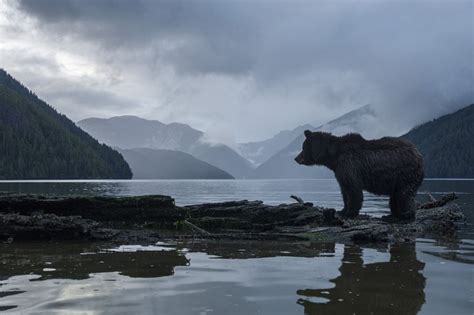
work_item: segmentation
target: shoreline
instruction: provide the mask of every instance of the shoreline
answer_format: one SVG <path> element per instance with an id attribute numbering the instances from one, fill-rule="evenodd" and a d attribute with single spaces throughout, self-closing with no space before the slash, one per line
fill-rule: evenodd
<path id="1" fill-rule="evenodd" d="M 119 179 L 0 179 L 0 184 L 3 183 L 88 183 L 117 182 L 143 182 L 166 181 L 321 181 L 336 180 L 332 177 L 330 178 L 245 178 L 223 179 L 175 179 L 171 178 L 167 179 Z M 433 177 L 431 178 L 424 178 L 423 181 L 474 181 L 474 178 L 469 177 L 463 178 L 464 177 L 455 178 L 457 177 L 452 178 L 448 177 L 444 178 Z"/>
<path id="2" fill-rule="evenodd" d="M 415 221 L 407 223 L 388 223 L 378 218 L 362 215 L 354 219 L 341 218 L 334 209 L 320 207 L 309 203 L 299 202 L 274 206 L 265 204 L 261 201 L 249 201 L 245 200 L 228 202 L 199 204 L 190 206 L 176 206 L 173 197 L 157 195 L 122 197 L 100 196 L 89 197 L 69 196 L 51 196 L 28 194 L 0 193 L 0 240 L 11 243 L 20 240 L 105 240 L 124 244 L 141 243 L 148 244 L 166 239 L 200 239 L 309 241 L 322 242 L 327 241 L 365 243 L 383 243 L 414 242 L 416 238 L 430 236 L 445 240 L 456 239 L 460 223 L 464 218 L 461 209 L 452 201 L 457 198 L 454 193 L 446 195 L 441 199 L 419 205 Z"/>

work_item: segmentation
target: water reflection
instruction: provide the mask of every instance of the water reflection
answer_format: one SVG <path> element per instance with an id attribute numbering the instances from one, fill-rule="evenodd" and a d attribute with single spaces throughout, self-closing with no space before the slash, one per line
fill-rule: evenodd
<path id="1" fill-rule="evenodd" d="M 207 314 L 355 314 L 472 314 L 472 265 L 474 261 L 474 193 L 474 181 L 425 181 L 420 191 L 420 201 L 426 201 L 425 193 L 430 192 L 437 198 L 444 193 L 454 191 L 461 197 L 456 201 L 463 209 L 467 219 L 459 236 L 466 239 L 456 244 L 442 244 L 429 240 L 417 241 L 416 249 L 412 245 L 372 248 L 335 244 L 284 243 L 280 242 L 195 242 L 170 246 L 141 247 L 132 252 L 128 248 L 99 244 L 51 243 L 26 243 L 0 244 L 0 311 L 23 313 L 72 313 Z M 178 205 L 215 201 L 243 199 L 260 199 L 271 204 L 290 202 L 289 195 L 296 194 L 305 200 L 329 207 L 341 208 L 342 203 L 337 182 L 330 180 L 235 181 L 135 181 L 16 183 L 0 182 L 0 190 L 54 194 L 98 194 L 121 195 L 165 194 L 176 197 Z M 387 211 L 387 201 L 382 197 L 367 195 L 365 200 L 364 211 L 377 215 Z"/>
<path id="2" fill-rule="evenodd" d="M 189 252 L 204 252 L 217 258 L 226 259 L 244 259 L 259 258 L 282 257 L 286 256 L 295 257 L 304 257 L 308 258 L 315 257 L 334 257 L 336 243 L 311 243 L 307 242 L 293 243 L 287 243 L 279 241 L 248 241 L 244 242 L 240 241 L 197 241 L 199 242 L 187 243 L 186 246 Z"/>
<path id="3" fill-rule="evenodd" d="M 142 247 L 134 251 L 122 248 L 111 250 L 104 250 L 98 245 L 93 246 L 89 245 L 69 243 L 22 243 L 18 243 L 13 246 L 9 245 L 0 245 L 0 279 L 20 275 L 34 274 L 39 276 L 34 280 L 59 279 L 88 279 L 90 275 L 96 273 L 117 272 L 121 275 L 137 278 L 153 278 L 172 275 L 176 266 L 185 266 L 190 263 L 183 253 L 171 248 L 161 247 Z"/>
<path id="4" fill-rule="evenodd" d="M 447 260 L 446 253 L 455 252 L 461 257 L 473 257 L 473 244 L 468 242 L 461 246 L 441 247 L 433 241 L 423 240 L 416 245 L 407 244 L 372 247 L 339 244 L 223 241 L 206 242 L 200 241 L 149 246 L 113 246 L 109 244 L 37 243 L 0 244 L 0 309 L 21 313 L 77 313 L 204 314 L 421 314 L 471 314 L 473 307 L 470 295 L 472 266 L 459 259 Z"/>
<path id="5" fill-rule="evenodd" d="M 425 301 L 424 289 L 425 285 L 425 278 L 422 274 L 425 264 L 417 260 L 416 253 L 414 245 L 395 245 L 390 248 L 390 261 L 370 264 L 364 264 L 361 247 L 354 245 L 345 245 L 341 268 L 339 270 L 341 275 L 329 281 L 335 284 L 334 288 L 320 289 L 310 289 L 298 290 L 298 294 L 303 297 L 298 300 L 298 304 L 303 305 L 305 314 L 417 314 L 420 310 Z"/>

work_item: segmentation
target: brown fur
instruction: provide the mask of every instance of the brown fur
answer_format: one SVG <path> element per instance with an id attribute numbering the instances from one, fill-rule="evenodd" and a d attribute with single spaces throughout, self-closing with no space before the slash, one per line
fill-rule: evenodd
<path id="1" fill-rule="evenodd" d="M 390 207 L 392 215 L 399 219 L 413 219 L 415 215 L 415 203 L 414 198 L 423 180 L 423 160 L 421 155 L 411 142 L 399 138 L 387 137 L 375 140 L 367 140 L 358 134 L 348 134 L 341 137 L 337 137 L 329 133 L 321 132 L 311 132 L 307 130 L 305 133 L 306 139 L 303 144 L 303 150 L 295 159 L 299 164 L 308 165 L 324 165 L 333 171 L 340 186 L 344 201 L 344 208 L 341 213 L 348 217 L 356 217 L 363 204 L 363 190 L 379 195 L 390 195 Z"/>

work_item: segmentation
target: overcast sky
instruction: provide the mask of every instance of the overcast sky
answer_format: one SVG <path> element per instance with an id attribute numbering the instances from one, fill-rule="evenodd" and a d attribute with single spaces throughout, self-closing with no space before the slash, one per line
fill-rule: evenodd
<path id="1" fill-rule="evenodd" d="M 0 0 L 0 66 L 29 87 L 58 110 L 76 121 L 88 117 L 106 117 L 129 114 L 169 122 L 176 121 L 186 123 L 209 134 L 212 139 L 229 143 L 262 139 L 282 130 L 308 123 L 317 125 L 360 106 L 372 104 L 380 114 L 380 124 L 388 134 L 396 135 L 419 123 L 462 107 L 474 102 L 474 9 L 472 0 L 430 1 L 281 1 L 169 0 L 165 1 L 115 0 Z"/>

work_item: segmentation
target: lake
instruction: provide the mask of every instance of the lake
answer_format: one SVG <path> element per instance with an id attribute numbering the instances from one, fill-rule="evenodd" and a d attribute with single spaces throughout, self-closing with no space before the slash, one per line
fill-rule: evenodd
<path id="1" fill-rule="evenodd" d="M 420 202 L 426 201 L 428 191 L 436 197 L 453 190 L 459 195 L 458 204 L 463 208 L 467 221 L 461 228 L 459 240 L 451 244 L 429 239 L 419 239 L 416 244 L 363 246 L 328 243 L 313 243 L 198 241 L 159 243 L 153 246 L 112 246 L 104 243 L 32 242 L 0 244 L 0 310 L 7 313 L 62 314 L 277 314 L 473 314 L 474 306 L 474 194 L 474 180 L 425 180 L 418 197 Z M 336 180 L 173 180 L 141 181 L 0 181 L 0 191 L 50 194 L 87 195 L 101 194 L 120 195 L 164 194 L 173 196 L 179 205 L 239 199 L 260 200 L 270 204 L 288 203 L 293 201 L 288 196 L 295 195 L 321 206 L 342 208 L 342 201 Z M 376 216 L 388 213 L 388 198 L 365 194 L 363 212 Z"/>

